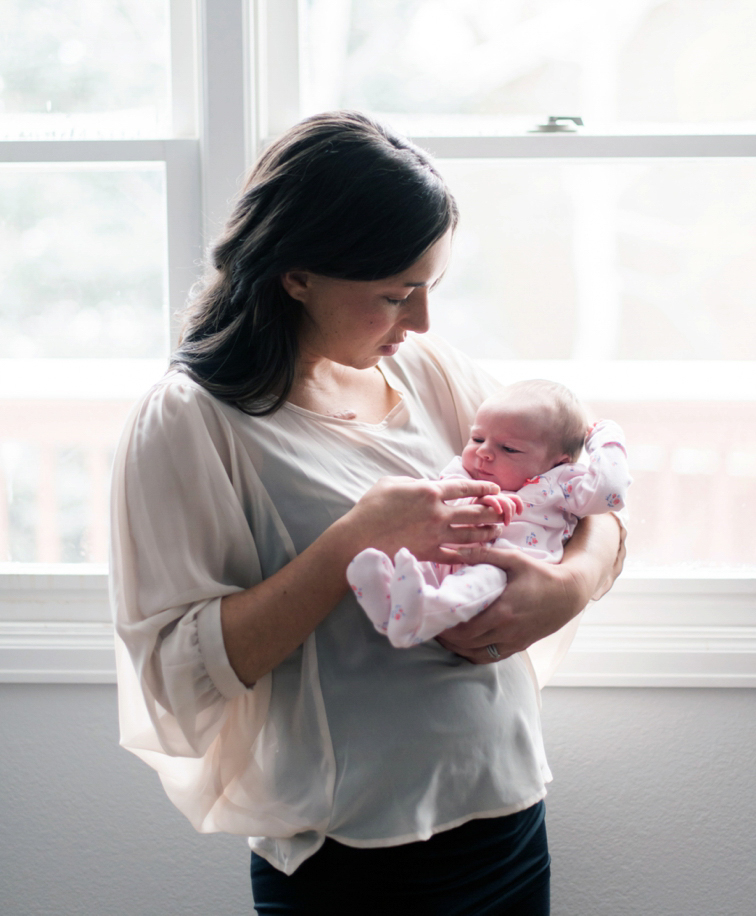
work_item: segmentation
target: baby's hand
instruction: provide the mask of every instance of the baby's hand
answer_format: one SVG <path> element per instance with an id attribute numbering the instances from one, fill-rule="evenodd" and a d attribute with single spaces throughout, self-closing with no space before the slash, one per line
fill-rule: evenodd
<path id="1" fill-rule="evenodd" d="M 499 494 L 480 497 L 477 501 L 482 504 L 496 509 L 503 515 L 502 524 L 509 525 L 515 516 L 521 514 L 523 510 L 523 501 L 518 495 L 505 495 Z"/>

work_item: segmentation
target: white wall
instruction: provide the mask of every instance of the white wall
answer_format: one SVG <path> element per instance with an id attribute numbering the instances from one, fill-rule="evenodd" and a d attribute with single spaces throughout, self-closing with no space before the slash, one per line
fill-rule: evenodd
<path id="1" fill-rule="evenodd" d="M 544 694 L 544 730 L 555 779 L 546 804 L 553 859 L 553 916 L 753 916 L 756 881 L 752 861 L 756 840 L 756 690 L 571 689 L 550 687 Z M 117 745 L 115 688 L 109 686 L 4 684 L 0 689 L 0 731 L 3 745 L 0 826 L 0 911 L 6 916 L 222 916 L 252 913 L 246 842 L 240 838 L 198 835 L 167 801 L 153 772 Z"/>

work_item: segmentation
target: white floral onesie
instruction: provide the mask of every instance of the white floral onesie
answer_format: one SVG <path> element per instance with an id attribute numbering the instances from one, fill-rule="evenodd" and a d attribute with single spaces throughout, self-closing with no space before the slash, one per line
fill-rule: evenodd
<path id="1" fill-rule="evenodd" d="M 443 631 L 478 614 L 499 597 L 506 585 L 506 572 L 488 564 L 453 566 L 419 561 L 404 547 L 397 553 L 393 561 L 385 554 L 371 547 L 357 555 L 347 569 L 347 578 L 358 600 L 378 632 L 386 635 L 395 647 L 408 648 L 433 638 Z M 565 543 L 572 534 L 580 518 L 622 508 L 630 478 L 622 429 L 613 421 L 601 421 L 592 431 L 585 444 L 590 461 L 588 466 L 580 463 L 561 465 L 530 481 L 517 492 L 524 504 L 523 514 L 516 516 L 493 545 L 498 548 L 521 549 L 542 560 L 556 563 L 561 560 Z M 442 472 L 441 478 L 469 477 L 458 455 Z"/>

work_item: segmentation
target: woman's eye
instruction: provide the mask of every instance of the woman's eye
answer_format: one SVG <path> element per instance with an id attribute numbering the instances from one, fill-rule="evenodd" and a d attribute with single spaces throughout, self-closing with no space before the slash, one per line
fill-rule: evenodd
<path id="1" fill-rule="evenodd" d="M 406 302 L 408 300 L 404 299 L 395 299 L 388 297 L 386 297 L 386 301 L 390 304 L 395 305 L 400 305 Z"/>

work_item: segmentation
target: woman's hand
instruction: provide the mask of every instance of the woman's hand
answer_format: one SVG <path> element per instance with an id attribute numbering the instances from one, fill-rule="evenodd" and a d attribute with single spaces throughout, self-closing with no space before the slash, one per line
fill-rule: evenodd
<path id="1" fill-rule="evenodd" d="M 461 505 L 449 505 L 447 501 L 496 495 L 499 491 L 498 486 L 490 482 L 453 478 L 435 481 L 398 477 L 388 477 L 380 479 L 344 518 L 349 524 L 354 536 L 355 553 L 368 547 L 380 549 L 392 558 L 401 547 L 406 547 L 419 559 L 451 564 L 465 562 L 454 546 L 488 542 L 499 536 L 501 515 L 497 507 L 473 502 Z"/>
<path id="2" fill-rule="evenodd" d="M 505 570 L 507 574 L 507 585 L 502 595 L 485 610 L 470 620 L 444 632 L 436 638 L 446 648 L 478 664 L 495 662 L 487 650 L 486 646 L 493 645 L 498 650 L 500 658 L 505 658 L 525 649 L 538 640 L 561 628 L 587 604 L 590 597 L 569 570 L 560 564 L 548 564 L 515 549 L 505 550 L 487 547 L 472 549 L 470 558 L 474 563 L 485 562 Z"/>
<path id="3" fill-rule="evenodd" d="M 469 564 L 488 563 L 507 571 L 507 585 L 501 596 L 485 610 L 470 620 L 444 632 L 436 639 L 447 649 L 477 664 L 495 662 L 486 647 L 495 646 L 501 658 L 509 657 L 559 629 L 582 610 L 591 598 L 598 598 L 607 591 L 621 570 L 624 559 L 624 532 L 612 515 L 591 516 L 581 521 L 566 549 L 561 564 L 550 564 L 533 558 L 518 550 L 504 550 L 483 546 L 472 548 L 466 560 Z"/>

